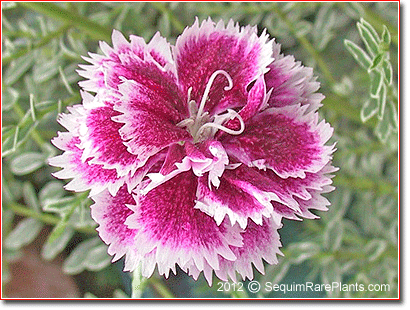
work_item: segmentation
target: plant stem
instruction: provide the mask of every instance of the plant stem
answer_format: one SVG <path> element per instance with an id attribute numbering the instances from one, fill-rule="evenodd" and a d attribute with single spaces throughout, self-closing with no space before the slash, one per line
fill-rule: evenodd
<path id="1" fill-rule="evenodd" d="M 30 134 L 33 139 L 41 149 L 44 149 L 45 142 L 41 136 L 37 131 L 38 130 L 33 129 L 30 133 Z M 25 114 L 21 107 L 17 104 L 13 104 L 13 109 L 20 119 L 24 118 Z"/>
<path id="2" fill-rule="evenodd" d="M 34 210 L 27 208 L 20 204 L 15 202 L 8 204 L 5 207 L 11 210 L 15 213 L 22 216 L 37 219 L 47 224 L 56 226 L 61 220 L 59 217 L 49 214 L 35 212 Z M 71 227 L 74 229 L 79 232 L 87 234 L 94 235 L 97 233 L 95 229 L 91 227 Z"/>
<path id="3" fill-rule="evenodd" d="M 147 284 L 147 278 L 143 277 L 141 273 L 142 266 L 141 261 L 133 272 L 132 275 L 132 289 L 131 298 L 141 298 Z"/>
<path id="4" fill-rule="evenodd" d="M 70 28 L 71 28 L 71 25 L 67 24 L 65 24 L 55 31 L 50 33 L 42 38 L 41 40 L 36 43 L 31 47 L 24 49 L 18 51 L 9 56 L 2 58 L 3 65 L 5 65 L 11 62 L 11 61 L 23 56 L 34 49 L 40 48 L 41 47 L 47 44 L 52 40 L 59 37 L 60 36 Z"/>
<path id="5" fill-rule="evenodd" d="M 55 4 L 48 2 L 19 2 L 17 3 L 29 9 L 33 10 L 57 20 L 67 23 L 83 31 L 91 36 L 95 39 L 106 40 L 106 41 L 110 40 L 111 36 L 111 30 L 80 15 L 65 9 Z"/>

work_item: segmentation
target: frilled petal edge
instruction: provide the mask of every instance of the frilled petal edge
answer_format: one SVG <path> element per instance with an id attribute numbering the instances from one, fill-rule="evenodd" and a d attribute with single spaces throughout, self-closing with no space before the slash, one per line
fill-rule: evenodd
<path id="1" fill-rule="evenodd" d="M 264 219 L 262 225 L 255 224 L 253 221 L 249 221 L 246 229 L 241 232 L 244 244 L 240 247 L 230 247 L 238 259 L 231 261 L 227 260 L 219 256 L 219 269 L 213 269 L 206 263 L 203 272 L 210 286 L 212 283 L 212 276 L 213 270 L 218 278 L 224 281 L 230 280 L 237 282 L 236 272 L 239 273 L 243 280 L 247 279 L 252 280 L 254 276 L 252 264 L 260 273 L 264 273 L 264 261 L 270 264 L 277 264 L 277 255 L 283 255 L 279 249 L 281 247 L 280 238 L 277 230 L 282 226 L 269 219 Z M 201 271 L 191 264 L 187 264 L 183 269 L 196 279 L 197 279 Z"/>
<path id="2" fill-rule="evenodd" d="M 136 245 L 134 240 L 137 231 L 129 228 L 124 224 L 125 220 L 134 212 L 126 206 L 135 204 L 135 200 L 127 190 L 125 186 L 122 186 L 114 197 L 106 190 L 92 197 L 95 203 L 91 207 L 91 217 L 100 225 L 97 229 L 102 240 L 109 245 L 108 252 L 109 254 L 114 256 L 112 261 L 116 261 L 126 254 L 129 255 L 133 255 Z"/>
<path id="3" fill-rule="evenodd" d="M 332 154 L 335 150 L 334 146 L 326 146 L 325 144 L 331 136 L 333 131 L 329 124 L 324 121 L 318 122 L 318 115 L 315 111 L 305 114 L 307 106 L 293 105 L 281 108 L 270 108 L 260 113 L 254 117 L 247 123 L 244 131 L 241 135 L 233 137 L 227 136 L 222 142 L 228 154 L 239 160 L 249 167 L 256 167 L 260 169 L 271 169 L 282 178 L 295 177 L 304 178 L 307 172 L 315 173 L 322 169 L 332 158 Z"/>
<path id="4" fill-rule="evenodd" d="M 257 35 L 256 27 L 241 27 L 231 20 L 226 27 L 223 21 L 215 23 L 210 19 L 203 21 L 200 26 L 197 18 L 193 26 L 189 27 L 178 37 L 173 53 L 178 74 L 178 81 L 186 95 L 191 87 L 190 98 L 199 104 L 204 93 L 207 83 L 214 72 L 221 70 L 227 73 L 231 79 L 233 87 L 228 91 L 224 90 L 229 84 L 225 76 L 217 76 L 209 94 L 209 99 L 206 103 L 205 108 L 212 115 L 222 112 L 229 108 L 242 107 L 246 104 L 247 94 L 247 86 L 267 71 L 267 67 L 272 61 L 272 41 L 268 41 L 268 34 L 264 31 L 261 36 Z"/>
<path id="5" fill-rule="evenodd" d="M 119 101 L 115 104 L 114 109 L 121 114 L 112 118 L 123 125 L 119 130 L 119 132 L 129 152 L 135 155 L 142 163 L 150 157 L 169 146 L 175 143 L 192 140 L 192 136 L 185 130 L 175 125 L 184 118 L 172 105 L 166 102 L 162 96 L 148 87 L 133 81 L 126 81 L 118 87 L 122 96 Z"/>
<path id="6" fill-rule="evenodd" d="M 218 226 L 213 219 L 194 207 L 196 198 L 195 193 L 197 185 L 197 178 L 189 171 L 179 174 L 165 183 L 151 190 L 145 195 L 135 195 L 136 204 L 129 207 L 135 212 L 128 217 L 125 223 L 130 229 L 134 229 L 138 231 L 135 237 L 135 242 L 138 246 L 138 253 L 142 257 L 155 252 L 155 258 L 160 274 L 168 275 L 170 270 L 174 270 L 177 263 L 181 268 L 192 261 L 201 272 L 207 263 L 213 268 L 219 268 L 219 261 L 217 257 L 221 256 L 228 260 L 232 260 L 236 258 L 229 246 L 242 246 L 239 226 L 232 227 L 229 222 L 225 222 Z M 136 264 L 130 263 L 124 267 L 131 270 Z"/>
<path id="7" fill-rule="evenodd" d="M 265 74 L 265 78 L 267 89 L 271 91 L 268 102 L 268 107 L 282 107 L 295 104 L 307 105 L 307 112 L 315 111 L 321 106 L 321 102 L 324 98 L 324 95 L 316 92 L 319 88 L 320 84 L 313 75 L 313 69 L 311 68 L 302 66 L 300 61 L 295 61 L 294 56 L 285 56 L 280 53 L 280 44 L 274 43 L 273 46 L 273 54 L 274 60 L 269 66 L 269 72 Z"/>

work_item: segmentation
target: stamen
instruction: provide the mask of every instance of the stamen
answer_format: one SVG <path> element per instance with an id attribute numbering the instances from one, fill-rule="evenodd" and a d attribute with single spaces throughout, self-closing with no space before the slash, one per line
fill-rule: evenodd
<path id="1" fill-rule="evenodd" d="M 233 130 L 226 127 L 222 125 L 215 123 L 207 123 L 201 126 L 198 130 L 194 138 L 195 141 L 198 141 L 200 135 L 204 129 L 209 128 L 215 128 L 223 131 L 229 134 L 233 135 L 237 135 L 241 134 L 244 130 L 245 129 L 245 125 L 243 120 L 241 116 L 235 111 L 230 109 L 228 109 L 228 114 L 233 115 L 230 119 L 238 118 L 239 121 L 241 126 L 239 130 Z"/>
<path id="2" fill-rule="evenodd" d="M 216 70 L 211 76 L 207 84 L 202 98 L 200 103 L 196 117 L 196 122 L 202 116 L 202 112 L 204 108 L 207 99 L 212 85 L 214 81 L 218 74 L 221 74 L 225 76 L 228 81 L 229 85 L 225 87 L 224 88 L 225 92 L 233 88 L 233 83 L 232 79 L 228 73 L 226 71 L 222 70 Z"/>
<path id="3" fill-rule="evenodd" d="M 186 127 L 194 123 L 194 120 L 190 118 L 183 120 L 175 125 L 178 127 Z"/>
<path id="4" fill-rule="evenodd" d="M 188 98 L 187 102 L 189 103 L 191 100 L 191 94 L 193 87 L 191 87 L 193 86 L 189 87 L 188 92 L 187 96 L 188 94 Z"/>
<path id="5" fill-rule="evenodd" d="M 190 100 L 189 102 L 188 100 L 188 106 L 189 114 L 191 118 L 195 117 L 198 110 L 198 108 L 196 102 L 194 100 Z"/>

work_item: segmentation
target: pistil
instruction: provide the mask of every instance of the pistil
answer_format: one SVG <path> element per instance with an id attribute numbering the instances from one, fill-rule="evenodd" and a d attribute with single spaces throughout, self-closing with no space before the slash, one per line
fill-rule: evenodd
<path id="1" fill-rule="evenodd" d="M 226 114 L 213 116 L 212 118 L 208 116 L 210 112 L 203 112 L 211 88 L 216 78 L 220 74 L 225 76 L 228 82 L 228 86 L 223 87 L 226 92 L 233 88 L 233 81 L 230 75 L 225 70 L 216 70 L 211 76 L 208 81 L 204 92 L 200 102 L 199 107 L 195 101 L 191 99 L 192 86 L 188 90 L 188 100 L 187 100 L 190 116 L 189 118 L 184 120 L 177 124 L 177 126 L 184 127 L 190 132 L 194 139 L 194 143 L 204 140 L 210 136 L 213 136 L 217 130 L 221 130 L 233 135 L 238 135 L 242 133 L 245 127 L 244 122 L 240 115 L 235 110 L 228 109 Z M 241 126 L 239 130 L 233 130 L 221 125 L 228 120 L 235 119 L 233 118 L 238 118 Z M 204 134 L 206 129 L 213 129 L 206 135 Z"/>

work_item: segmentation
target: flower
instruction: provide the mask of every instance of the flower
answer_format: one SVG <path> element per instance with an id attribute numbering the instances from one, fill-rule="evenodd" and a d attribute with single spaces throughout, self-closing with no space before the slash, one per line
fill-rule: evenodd
<path id="1" fill-rule="evenodd" d="M 99 43 L 103 54 L 91 54 L 83 58 L 91 64 L 80 66 L 79 74 L 87 79 L 78 83 L 82 89 L 82 104 L 67 108 L 70 113 L 60 115 L 59 121 L 69 132 L 60 132 L 52 143 L 65 152 L 49 161 L 51 165 L 64 168 L 54 174 L 57 178 L 72 179 L 66 186 L 67 190 L 80 191 L 89 190 L 94 203 L 91 207 L 91 215 L 99 225 L 97 229 L 103 241 L 109 245 L 108 252 L 116 261 L 125 255 L 125 271 L 132 271 L 140 264 L 143 276 L 150 277 L 157 265 L 158 273 L 168 276 L 177 266 L 197 279 L 201 271 L 211 286 L 213 271 L 221 280 L 236 279 L 236 271 L 244 278 L 253 279 L 252 263 L 263 274 L 263 260 L 274 265 L 280 245 L 278 232 L 282 219 L 317 218 L 309 209 L 326 210 L 329 203 L 321 194 L 333 190 L 331 178 L 335 168 L 330 165 L 335 146 L 325 146 L 333 131 L 329 124 L 318 120 L 318 109 L 324 96 L 316 91 L 320 88 L 311 68 L 304 67 L 292 57 L 280 54 L 280 45 L 271 40 L 265 30 L 259 37 L 255 26 L 240 27 L 231 20 L 226 26 L 222 21 L 215 23 L 210 18 L 199 25 L 198 20 L 181 34 L 173 47 L 157 33 L 147 45 L 141 37 L 131 36 L 128 42 L 119 31 L 112 31 L 113 48 L 104 42 Z"/>

